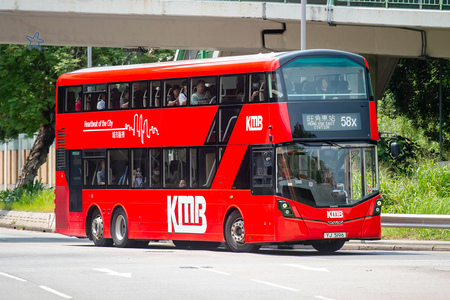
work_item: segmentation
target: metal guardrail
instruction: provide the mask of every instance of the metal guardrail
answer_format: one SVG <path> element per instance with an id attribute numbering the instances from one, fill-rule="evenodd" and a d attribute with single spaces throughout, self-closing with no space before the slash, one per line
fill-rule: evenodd
<path id="1" fill-rule="evenodd" d="M 408 228 L 425 228 L 446 229 L 450 229 L 450 215 L 431 215 L 409 214 L 381 214 L 381 223 L 382 227 Z"/>
<path id="2" fill-rule="evenodd" d="M 450 10 L 450 0 L 308 0 L 308 4 L 317 5 L 325 5 L 352 6 L 371 7 L 392 8 L 413 9 L 436 10 Z M 212 0 L 215 1 L 225 1 L 248 2 L 255 2 L 278 3 L 295 3 L 300 4 L 302 0 Z"/>

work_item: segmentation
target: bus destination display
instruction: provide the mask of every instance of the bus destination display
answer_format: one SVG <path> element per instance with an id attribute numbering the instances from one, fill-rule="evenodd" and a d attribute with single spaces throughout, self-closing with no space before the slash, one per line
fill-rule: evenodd
<path id="1" fill-rule="evenodd" d="M 306 131 L 331 131 L 354 130 L 361 130 L 361 120 L 360 113 L 348 113 L 346 114 L 302 114 L 303 126 Z"/>

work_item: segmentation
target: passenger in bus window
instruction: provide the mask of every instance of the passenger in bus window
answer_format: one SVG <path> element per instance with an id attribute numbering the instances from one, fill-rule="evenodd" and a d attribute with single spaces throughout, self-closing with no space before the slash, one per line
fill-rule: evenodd
<path id="1" fill-rule="evenodd" d="M 76 100 L 75 109 L 75 111 L 81 111 L 82 103 L 81 101 L 82 97 L 82 92 L 79 92 L 78 96 Z"/>
<path id="2" fill-rule="evenodd" d="M 211 95 L 208 93 L 206 91 L 205 81 L 203 80 L 198 80 L 197 84 L 196 85 L 196 92 L 192 94 L 191 99 L 191 105 L 206 104 L 207 102 L 208 104 L 211 99 Z"/>
<path id="3" fill-rule="evenodd" d="M 250 103 L 251 102 L 259 102 L 260 100 L 259 92 L 260 88 L 260 79 L 259 75 L 252 75 L 251 95 Z"/>
<path id="4" fill-rule="evenodd" d="M 145 92 L 142 90 L 138 90 L 134 91 L 134 108 L 141 108 L 145 107 L 144 98 Z"/>
<path id="5" fill-rule="evenodd" d="M 153 171 L 153 173 L 151 179 L 151 183 L 153 188 L 159 188 L 161 186 L 160 175 L 160 166 L 156 166 Z"/>
<path id="6" fill-rule="evenodd" d="M 66 105 L 65 111 L 67 112 L 71 112 L 75 111 L 75 92 L 74 92 L 72 87 L 69 87 L 68 89 L 67 87 Z"/>
<path id="7" fill-rule="evenodd" d="M 106 93 L 102 93 L 100 96 L 100 99 L 97 104 L 97 110 L 104 110 L 105 108 Z"/>
<path id="8" fill-rule="evenodd" d="M 133 178 L 132 187 L 137 187 L 142 188 L 146 182 L 146 178 L 144 177 L 140 168 L 135 169 L 137 170 L 133 170 Z"/>
<path id="9" fill-rule="evenodd" d="M 318 93 L 321 94 L 330 94 L 335 92 L 330 88 L 328 87 L 328 83 L 327 79 L 323 78 L 321 81 L 321 85 L 318 90 Z"/>
<path id="10" fill-rule="evenodd" d="M 174 85 L 172 88 L 167 100 L 167 106 L 178 106 L 179 104 L 179 97 L 181 89 L 182 88 L 178 85 Z"/>
<path id="11" fill-rule="evenodd" d="M 185 106 L 187 103 L 187 83 L 188 82 L 184 81 L 182 83 L 182 88 L 178 98 L 180 99 L 178 101 L 180 106 Z"/>
<path id="12" fill-rule="evenodd" d="M 187 184 L 186 186 L 186 181 L 183 179 L 181 179 L 179 183 L 179 188 L 186 188 Z"/>
<path id="13" fill-rule="evenodd" d="M 120 107 L 123 108 L 128 108 L 129 106 L 129 91 L 128 87 L 126 88 L 125 88 L 124 92 L 123 97 L 120 101 Z"/>
<path id="14" fill-rule="evenodd" d="M 278 85 L 276 80 L 272 81 L 272 86 L 271 93 L 272 97 L 276 97 L 280 98 L 284 96 L 283 95 L 278 89 Z"/>
<path id="15" fill-rule="evenodd" d="M 105 185 L 106 179 L 105 166 L 105 162 L 103 159 L 100 164 L 101 166 L 101 170 L 97 172 L 97 181 L 98 185 Z"/>
<path id="16" fill-rule="evenodd" d="M 111 95 L 110 104 L 109 108 L 112 109 L 119 109 L 120 105 L 120 91 L 116 88 L 118 87 L 113 87 L 111 90 Z"/>

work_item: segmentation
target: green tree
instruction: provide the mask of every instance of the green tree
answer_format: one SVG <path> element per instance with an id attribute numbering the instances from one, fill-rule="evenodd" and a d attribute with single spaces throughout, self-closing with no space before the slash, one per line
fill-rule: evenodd
<path id="1" fill-rule="evenodd" d="M 0 45 L 0 140 L 4 141 L 16 138 L 21 132 L 30 136 L 38 132 L 35 142 L 22 169 L 17 186 L 24 186 L 28 183 L 33 181 L 39 168 L 45 161 L 55 137 L 55 116 L 56 82 L 60 75 L 86 66 L 86 48 L 76 47 L 42 47 L 42 52 L 22 45 Z M 122 49 L 106 48 L 93 48 L 93 66 L 117 65 L 161 61 L 173 57 L 174 52 L 170 50 L 146 50 L 142 53 L 126 52 Z"/>
<path id="2" fill-rule="evenodd" d="M 400 59 L 397 67 L 388 86 L 387 95 L 383 102 L 388 107 L 380 108 L 385 110 L 389 109 L 392 115 L 402 115 L 408 118 L 416 128 L 422 128 L 431 141 L 439 141 L 439 60 Z M 442 68 L 443 72 L 442 79 L 443 121 L 443 130 L 444 152 L 450 151 L 450 145 L 448 142 L 450 138 L 450 124 L 449 120 L 450 110 L 450 60 L 443 60 Z"/>

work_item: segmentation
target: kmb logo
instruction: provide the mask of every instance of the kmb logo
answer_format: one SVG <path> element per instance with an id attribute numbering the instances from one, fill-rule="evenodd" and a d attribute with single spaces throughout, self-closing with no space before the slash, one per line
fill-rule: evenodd
<path id="1" fill-rule="evenodd" d="M 206 232 L 207 226 L 207 221 L 205 216 L 206 206 L 205 198 L 201 196 L 167 196 L 167 206 L 168 228 L 168 232 L 183 233 L 193 233 L 202 234 Z"/>
<path id="2" fill-rule="evenodd" d="M 263 119 L 263 117 L 259 115 L 260 116 L 247 116 L 246 119 L 246 131 L 261 131 L 263 128 L 263 123 L 262 125 Z"/>
<path id="3" fill-rule="evenodd" d="M 327 218 L 343 218 L 343 211 L 327 211 Z"/>

